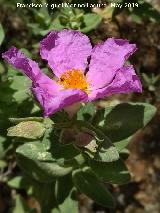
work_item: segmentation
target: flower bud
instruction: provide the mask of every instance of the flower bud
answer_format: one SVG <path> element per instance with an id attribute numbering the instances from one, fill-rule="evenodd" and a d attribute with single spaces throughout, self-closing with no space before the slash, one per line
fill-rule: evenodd
<path id="1" fill-rule="evenodd" d="M 75 144 L 78 146 L 82 147 L 86 146 L 93 140 L 93 136 L 87 133 L 83 132 L 79 132 L 75 137 Z"/>
<path id="2" fill-rule="evenodd" d="M 59 138 L 60 143 L 65 144 L 72 143 L 75 139 L 75 130 L 71 128 L 66 128 L 62 130 L 60 136 L 60 140 Z"/>

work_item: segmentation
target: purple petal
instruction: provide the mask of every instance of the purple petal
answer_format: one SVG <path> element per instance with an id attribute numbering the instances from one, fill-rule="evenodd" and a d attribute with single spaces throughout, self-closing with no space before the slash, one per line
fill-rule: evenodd
<path id="1" fill-rule="evenodd" d="M 42 58 L 48 61 L 49 66 L 53 69 L 54 72 L 57 77 L 60 77 L 62 73 L 66 71 L 66 70 L 77 69 L 84 71 L 87 65 L 87 59 L 91 52 L 92 48 L 88 37 L 80 32 L 79 31 L 69 30 L 63 30 L 59 32 L 55 31 L 52 31 L 46 38 L 41 41 L 40 48 L 40 53 Z"/>
<path id="2" fill-rule="evenodd" d="M 122 93 L 138 92 L 142 92 L 142 86 L 140 81 L 133 68 L 133 66 L 127 66 L 129 67 L 124 67 L 117 71 L 116 75 L 113 81 L 106 87 L 92 91 L 89 95 L 89 96 L 88 100 L 91 101 L 96 99 L 103 98 L 109 96 L 113 94 Z"/>
<path id="3" fill-rule="evenodd" d="M 56 82 L 52 80 L 46 75 L 41 71 L 37 63 L 28 58 L 19 50 L 15 47 L 11 47 L 9 50 L 2 54 L 2 57 L 9 63 L 14 67 L 21 70 L 23 74 L 27 75 L 32 81 L 34 86 L 39 86 L 46 90 L 48 92 L 52 94 L 53 92 L 57 92 L 61 87 Z"/>
<path id="4" fill-rule="evenodd" d="M 34 88 L 31 89 L 39 101 L 44 110 L 44 116 L 48 117 L 49 115 L 53 114 L 58 111 L 65 107 L 84 100 L 88 96 L 82 90 L 76 89 L 72 89 L 62 90 L 52 95 L 49 94 L 45 92 L 42 88 L 38 87 Z"/>
<path id="5" fill-rule="evenodd" d="M 123 67 L 124 64 L 131 54 L 135 52 L 136 48 L 136 44 L 129 44 L 128 40 L 119 39 L 109 38 L 102 44 L 97 45 L 93 48 L 91 56 L 91 59 L 89 67 L 89 71 L 87 74 L 88 79 L 91 84 L 91 89 L 95 89 L 102 88 L 108 85 L 113 79 L 116 73 L 116 71 Z"/>

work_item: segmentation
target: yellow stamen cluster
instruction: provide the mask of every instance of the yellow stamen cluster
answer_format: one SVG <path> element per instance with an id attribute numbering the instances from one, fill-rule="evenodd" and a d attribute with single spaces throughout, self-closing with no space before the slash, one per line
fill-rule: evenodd
<path id="1" fill-rule="evenodd" d="M 88 89 L 89 84 L 86 77 L 82 71 L 77 69 L 70 69 L 72 70 L 68 70 L 64 73 L 63 73 L 58 81 L 58 83 L 64 87 L 65 89 L 74 88 L 80 89 L 86 92 L 87 92 L 87 87 Z"/>

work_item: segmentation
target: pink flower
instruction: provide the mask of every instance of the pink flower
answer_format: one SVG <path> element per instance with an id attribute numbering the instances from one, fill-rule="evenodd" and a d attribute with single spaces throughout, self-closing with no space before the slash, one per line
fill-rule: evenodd
<path id="1" fill-rule="evenodd" d="M 64 30 L 60 31 L 51 31 L 40 43 L 40 52 L 42 59 L 48 60 L 48 64 L 58 79 L 57 81 L 51 79 L 40 70 L 37 63 L 28 58 L 20 51 L 14 47 L 12 47 L 1 56 L 16 68 L 21 70 L 25 74 L 32 80 L 32 91 L 40 103 L 44 111 L 44 116 L 48 116 L 66 107 L 78 102 L 86 102 L 109 96 L 115 93 L 142 92 L 142 87 L 140 81 L 133 68 L 133 66 L 125 66 L 125 63 L 129 56 L 136 51 L 136 44 L 130 44 L 127 40 L 111 38 L 107 39 L 104 43 L 96 45 L 93 49 L 87 36 L 78 31 L 70 30 Z"/>

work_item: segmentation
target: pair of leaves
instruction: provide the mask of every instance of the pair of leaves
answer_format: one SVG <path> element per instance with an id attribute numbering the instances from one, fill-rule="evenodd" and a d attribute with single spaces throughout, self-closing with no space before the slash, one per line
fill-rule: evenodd
<path id="1" fill-rule="evenodd" d="M 77 163 L 79 159 L 74 158 L 79 155 L 79 150 L 75 149 L 72 144 L 67 145 L 65 146 L 61 145 L 58 141 L 58 137 L 54 135 L 53 131 L 52 126 L 48 120 L 49 119 L 44 119 L 43 123 L 39 122 L 41 118 L 35 117 L 37 118 L 29 118 L 11 119 L 12 122 L 18 123 L 17 125 L 12 127 L 8 129 L 8 136 L 14 136 L 18 137 L 20 141 L 25 141 L 21 139 L 24 138 L 28 139 L 28 142 L 18 147 L 16 151 L 17 155 L 17 160 L 19 165 L 25 173 L 33 178 L 42 182 L 48 182 L 53 181 L 54 178 L 63 176 L 71 172 L 73 168 L 72 167 L 73 164 L 77 166 L 76 161 Z M 30 142 L 29 140 L 38 140 L 44 135 L 42 142 L 38 141 Z"/>
<path id="2" fill-rule="evenodd" d="M 96 114 L 94 104 L 90 103 L 85 106 L 85 107 L 81 108 L 79 112 L 77 113 L 77 117 L 80 128 L 84 127 L 90 130 L 95 133 L 101 140 L 100 144 L 96 153 L 94 159 L 100 162 L 111 162 L 116 161 L 119 157 L 118 151 L 120 152 L 128 145 L 131 134 L 132 135 L 138 130 L 144 127 L 152 118 L 156 112 L 156 108 L 150 104 L 140 103 L 124 103 L 108 107 L 98 110 Z M 92 123 L 85 122 L 87 121 Z M 93 127 L 96 126 L 97 128 Z M 111 143 L 114 142 L 114 144 Z"/>

